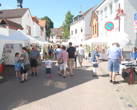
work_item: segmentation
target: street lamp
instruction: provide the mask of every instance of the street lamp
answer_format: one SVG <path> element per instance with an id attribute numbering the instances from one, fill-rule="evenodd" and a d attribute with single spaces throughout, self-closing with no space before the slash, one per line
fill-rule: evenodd
<path id="1" fill-rule="evenodd" d="M 120 18 L 121 16 L 125 16 L 126 15 L 123 11 L 123 8 L 122 10 L 119 3 L 118 13 L 117 13 L 115 18 L 114 19 L 114 20 L 118 20 L 119 22 L 118 29 L 119 27 L 119 33 L 120 31 Z"/>
<path id="2" fill-rule="evenodd" d="M 1 7 L 1 2 L 0 5 Z"/>

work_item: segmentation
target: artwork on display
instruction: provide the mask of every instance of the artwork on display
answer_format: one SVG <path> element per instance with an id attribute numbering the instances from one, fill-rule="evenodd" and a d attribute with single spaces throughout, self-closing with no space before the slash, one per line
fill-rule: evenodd
<path id="1" fill-rule="evenodd" d="M 11 50 L 7 50 L 7 53 L 11 53 Z"/>
<path id="2" fill-rule="evenodd" d="M 5 49 L 8 50 L 14 50 L 14 44 L 5 44 Z"/>
<path id="3" fill-rule="evenodd" d="M 109 48 L 107 44 L 103 44 L 101 45 L 96 45 L 94 46 L 99 46 L 99 53 L 106 53 L 108 48 Z"/>

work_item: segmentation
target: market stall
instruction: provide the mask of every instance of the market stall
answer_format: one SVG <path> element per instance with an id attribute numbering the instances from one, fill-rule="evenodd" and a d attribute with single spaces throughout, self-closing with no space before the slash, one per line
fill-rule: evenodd
<path id="1" fill-rule="evenodd" d="M 30 51 L 32 49 L 32 45 L 35 44 L 36 44 L 41 56 L 41 60 L 43 60 L 43 49 L 45 44 L 47 44 L 47 42 L 45 42 L 42 38 L 38 38 L 37 36 L 37 38 L 33 38 L 27 35 L 22 31 L 21 30 L 17 30 L 17 31 L 9 36 L 11 38 L 14 40 L 21 40 L 25 42 L 25 47 L 27 47 Z"/>
<path id="2" fill-rule="evenodd" d="M 85 57 L 88 59 L 91 59 L 88 57 L 91 57 L 91 54 L 94 49 L 94 48 L 97 44 L 99 47 L 99 52 L 100 58 L 98 59 L 102 59 L 107 60 L 106 51 L 107 53 L 108 46 L 107 45 L 109 38 L 107 37 L 100 36 L 100 37 L 89 39 L 88 41 L 84 41 L 83 44 L 86 51 L 85 53 Z"/>
<path id="3" fill-rule="evenodd" d="M 23 50 L 19 48 L 22 48 L 24 45 L 24 41 L 18 40 L 13 40 L 7 36 L 0 35 L 0 60 L 3 60 L 5 64 L 10 65 L 14 65 L 14 57 L 16 52 L 22 53 L 21 50 Z"/>

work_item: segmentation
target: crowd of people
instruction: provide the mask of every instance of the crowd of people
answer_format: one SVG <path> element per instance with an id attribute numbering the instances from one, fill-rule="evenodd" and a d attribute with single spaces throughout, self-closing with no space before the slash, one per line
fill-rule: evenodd
<path id="1" fill-rule="evenodd" d="M 59 76 L 62 76 L 62 70 L 64 73 L 63 78 L 67 77 L 66 76 L 66 71 L 67 65 L 69 70 L 70 70 L 70 76 L 73 76 L 73 72 L 74 64 L 76 68 L 77 66 L 77 56 L 79 61 L 79 62 L 82 68 L 82 64 L 84 55 L 84 50 L 81 43 L 80 47 L 76 46 L 77 47 L 73 47 L 71 42 L 70 41 L 69 46 L 67 49 L 65 46 L 59 46 L 59 44 L 57 49 L 53 49 L 53 48 L 52 46 L 49 50 L 49 53 L 48 53 L 50 57 L 56 59 L 58 62 L 58 69 L 60 69 Z M 50 75 L 51 73 L 51 68 L 50 71 L 48 74 L 47 78 L 48 78 L 52 75 Z M 47 67 L 46 65 L 49 65 L 49 63 L 45 63 L 45 66 Z M 48 60 L 47 62 L 52 62 L 50 61 L 49 61 L 48 57 L 46 60 Z M 59 62 L 60 60 L 64 61 L 60 63 Z M 48 67 L 49 69 L 49 66 Z"/>
<path id="2" fill-rule="evenodd" d="M 82 66 L 84 55 L 85 54 L 84 49 L 81 44 L 78 46 L 73 47 L 71 41 L 68 48 L 64 46 L 59 46 L 59 44 L 57 49 L 53 49 L 52 45 L 50 49 L 49 49 L 48 56 L 45 52 L 46 58 L 45 56 L 46 61 L 45 62 L 45 66 L 46 70 L 47 78 L 51 78 L 52 77 L 51 73 L 52 67 L 52 63 L 51 59 L 56 59 L 58 64 L 58 69 L 61 71 L 57 74 L 62 77 L 62 72 L 64 72 L 63 74 L 63 78 L 67 77 L 66 76 L 66 72 L 67 66 L 70 71 L 70 76 L 71 76 L 75 75 L 73 73 L 74 66 L 77 67 L 77 57 L 81 68 L 83 65 Z M 21 80 L 21 83 L 24 83 L 26 80 L 27 82 L 27 77 L 28 75 L 27 70 L 29 70 L 29 63 L 32 71 L 32 74 L 29 76 L 37 76 L 37 72 L 38 68 L 37 69 L 38 63 L 38 59 L 40 58 L 40 54 L 38 50 L 37 49 L 36 45 L 34 45 L 32 50 L 28 56 L 28 53 L 25 51 L 27 50 L 24 46 L 22 49 L 22 53 L 23 53 L 20 57 L 19 53 L 16 53 L 15 56 L 15 65 L 16 77 L 16 81 Z M 107 54 L 108 62 L 108 69 L 110 72 L 110 83 L 116 84 L 117 83 L 115 80 L 116 74 L 119 70 L 119 65 L 121 62 L 121 50 L 118 43 L 113 43 L 112 47 L 109 48 L 106 54 Z M 92 53 L 91 61 L 93 65 L 93 77 L 96 77 L 97 75 L 97 69 L 99 65 L 99 58 L 100 56 L 98 52 L 99 50 L 99 45 L 98 47 L 97 45 Z M 130 56 L 130 60 L 137 60 L 137 55 L 136 48 L 134 48 L 134 49 Z M 48 57 L 49 54 L 50 57 Z M 34 71 L 35 69 L 35 73 Z"/>
<path id="3" fill-rule="evenodd" d="M 35 76 L 33 75 L 37 76 L 37 72 L 38 60 L 40 58 L 40 54 L 38 50 L 37 49 L 36 45 L 33 45 L 33 48 L 30 53 L 30 56 L 28 55 L 26 47 L 23 47 L 22 49 L 22 53 L 24 54 L 19 55 L 19 53 L 15 53 L 15 60 L 14 58 L 15 64 L 16 78 L 17 82 L 19 80 L 21 80 L 21 83 L 25 83 L 23 82 L 27 81 L 28 71 L 26 71 L 30 69 L 31 66 L 32 74 L 29 76 Z M 35 69 L 35 75 L 34 72 L 34 67 Z"/>

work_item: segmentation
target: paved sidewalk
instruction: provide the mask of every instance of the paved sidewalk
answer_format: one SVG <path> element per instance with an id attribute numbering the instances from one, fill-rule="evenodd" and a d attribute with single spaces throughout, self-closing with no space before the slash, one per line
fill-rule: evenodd
<path id="1" fill-rule="evenodd" d="M 92 77 L 92 71 L 91 63 L 84 61 L 84 66 L 83 68 L 79 68 L 79 67 L 74 70 L 74 75 L 72 78 L 69 74 L 69 71 L 67 71 L 67 75 L 65 79 L 57 75 L 58 71 L 59 71 L 55 62 L 53 62 L 52 78 L 50 79 L 46 79 L 45 69 L 44 68 L 44 63 L 40 68 L 39 66 L 38 73 L 39 73 L 37 77 L 30 77 L 29 75 L 28 81 L 23 84 L 21 84 L 15 80 L 11 80 L 4 83 L 0 84 L 0 110 L 137 110 L 137 107 L 132 99 L 129 94 L 125 91 L 123 87 L 109 83 L 109 79 L 107 74 L 105 74 L 106 72 L 100 67 L 99 66 L 98 73 L 98 77 Z"/>
<path id="2" fill-rule="evenodd" d="M 135 102 L 135 103 L 137 107 L 137 84 L 129 85 L 128 83 L 124 83 L 120 82 L 122 83 L 118 86 L 121 87 L 129 94 L 129 95 L 134 102 Z M 106 61 L 101 61 L 100 64 L 100 68 L 104 70 L 105 72 L 105 74 L 109 74 L 108 67 L 108 62 Z M 117 75 L 116 78 L 117 81 L 123 81 L 123 77 L 122 79 L 121 75 Z"/>

